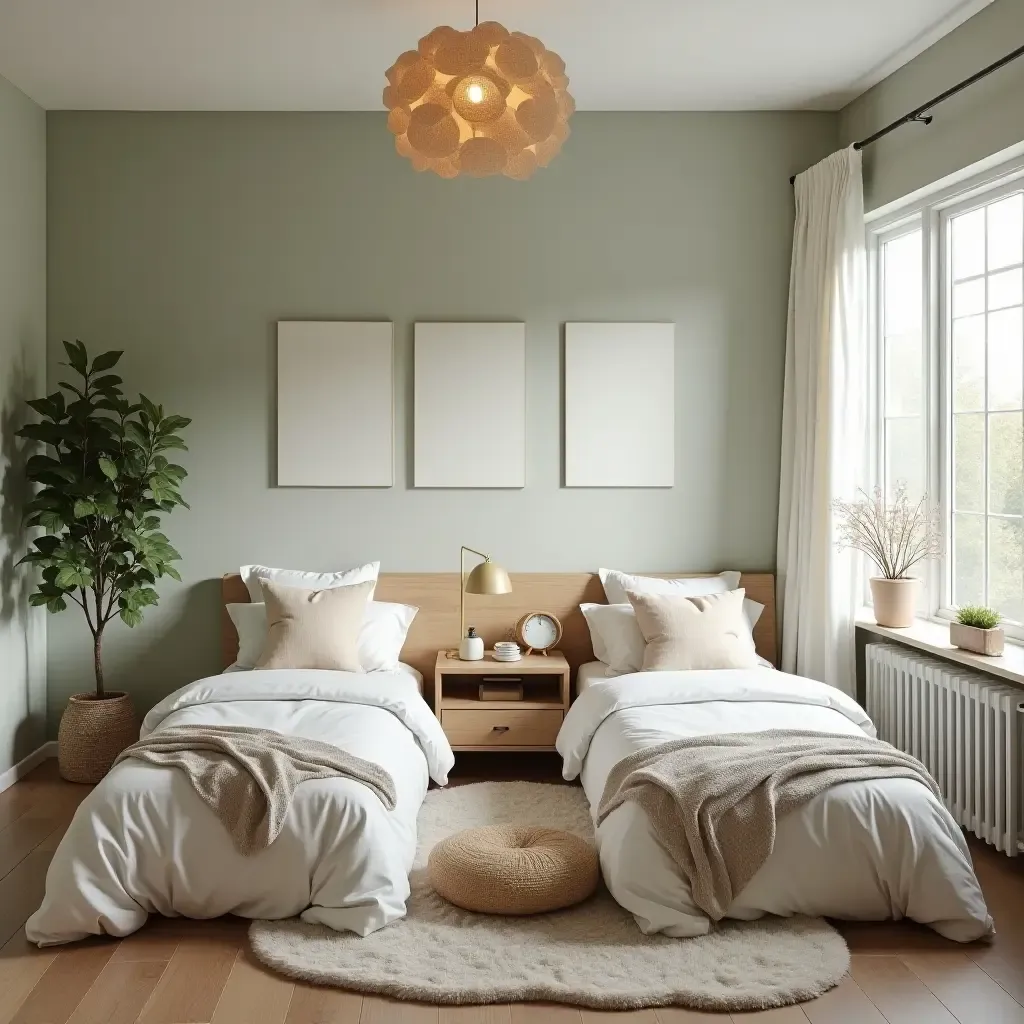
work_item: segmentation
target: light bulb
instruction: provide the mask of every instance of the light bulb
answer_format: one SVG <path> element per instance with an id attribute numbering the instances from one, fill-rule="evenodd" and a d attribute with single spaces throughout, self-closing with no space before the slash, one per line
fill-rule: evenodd
<path id="1" fill-rule="evenodd" d="M 482 102 L 484 98 L 484 88 L 478 83 L 469 84 L 466 94 L 468 99 L 471 103 L 478 104 Z"/>

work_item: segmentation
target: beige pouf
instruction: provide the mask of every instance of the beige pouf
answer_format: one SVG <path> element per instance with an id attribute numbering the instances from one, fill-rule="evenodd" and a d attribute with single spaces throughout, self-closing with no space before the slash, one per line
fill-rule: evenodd
<path id="1" fill-rule="evenodd" d="M 459 832 L 438 843 L 430 853 L 428 864 L 429 876 L 434 889 L 446 900 L 464 909 L 489 914 L 526 915 L 552 911 L 579 903 L 594 892 L 599 878 L 599 865 L 596 851 L 590 843 L 572 833 L 534 826 L 489 826 Z"/>

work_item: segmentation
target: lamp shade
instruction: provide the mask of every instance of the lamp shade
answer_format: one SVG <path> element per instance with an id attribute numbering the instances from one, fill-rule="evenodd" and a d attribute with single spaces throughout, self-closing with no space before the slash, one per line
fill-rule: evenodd
<path id="1" fill-rule="evenodd" d="M 508 574 L 502 567 L 491 561 L 487 560 L 477 565 L 468 575 L 465 586 L 465 592 L 480 595 L 498 595 L 510 593 L 512 588 Z"/>
<path id="2" fill-rule="evenodd" d="M 402 53 L 386 74 L 388 83 L 382 96 L 398 153 L 410 160 L 417 171 L 430 170 L 442 177 L 503 175 L 522 180 L 554 159 L 569 134 L 568 121 L 575 108 L 562 59 L 532 36 L 508 30 L 496 22 L 485 22 L 464 33 L 447 26 L 438 27 L 420 40 L 418 49 Z"/>

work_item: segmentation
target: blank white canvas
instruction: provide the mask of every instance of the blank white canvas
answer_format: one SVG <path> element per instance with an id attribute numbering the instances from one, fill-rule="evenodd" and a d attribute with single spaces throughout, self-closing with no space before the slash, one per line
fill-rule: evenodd
<path id="1" fill-rule="evenodd" d="M 414 486 L 444 488 L 520 488 L 525 486 L 525 325 L 521 323 L 416 323 L 414 366 Z"/>
<path id="2" fill-rule="evenodd" d="M 674 483 L 675 453 L 674 363 L 675 325 L 670 323 L 567 323 L 565 329 L 565 481 L 566 487 L 671 487 Z"/>
<path id="3" fill-rule="evenodd" d="M 393 325 L 389 322 L 336 322 L 284 321 L 278 322 L 278 486 L 391 487 L 394 481 L 393 431 Z"/>

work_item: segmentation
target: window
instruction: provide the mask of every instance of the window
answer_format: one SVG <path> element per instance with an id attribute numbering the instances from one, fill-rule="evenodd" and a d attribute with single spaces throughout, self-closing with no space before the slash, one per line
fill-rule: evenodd
<path id="1" fill-rule="evenodd" d="M 965 603 L 987 603 L 1004 615 L 1009 631 L 1024 638 L 1024 176 L 1019 168 L 1014 178 L 920 205 L 895 223 L 870 226 L 875 303 L 878 433 L 876 476 L 888 494 L 901 482 L 912 499 L 925 494 L 942 509 L 945 557 L 928 581 L 928 611 L 942 615 Z"/>

